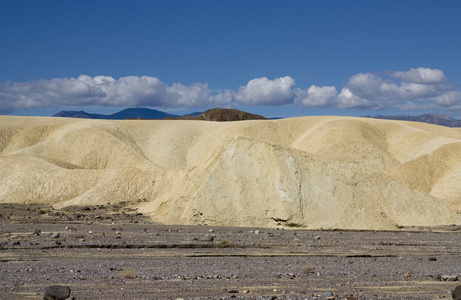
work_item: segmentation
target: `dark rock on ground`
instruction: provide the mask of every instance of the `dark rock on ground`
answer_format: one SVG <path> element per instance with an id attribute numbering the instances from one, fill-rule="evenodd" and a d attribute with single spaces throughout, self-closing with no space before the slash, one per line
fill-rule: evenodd
<path id="1" fill-rule="evenodd" d="M 451 295 L 453 298 L 453 300 L 461 300 L 461 285 L 458 285 L 453 291 L 451 294 Z"/>
<path id="2" fill-rule="evenodd" d="M 66 286 L 56 285 L 52 285 L 54 286 L 48 286 L 45 290 L 44 296 L 43 300 L 64 300 L 70 297 L 71 290 L 70 287 Z"/>
<path id="3" fill-rule="evenodd" d="M 453 290 L 452 295 L 453 299 L 456 300 L 461 300 L 461 285 L 459 285 Z"/>

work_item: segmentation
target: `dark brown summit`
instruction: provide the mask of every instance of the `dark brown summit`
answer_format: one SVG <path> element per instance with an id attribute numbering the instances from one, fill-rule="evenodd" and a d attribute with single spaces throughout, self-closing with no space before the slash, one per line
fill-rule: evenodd
<path id="1" fill-rule="evenodd" d="M 235 109 L 229 109 L 215 108 L 206 111 L 196 117 L 189 115 L 177 118 L 165 118 L 168 119 L 197 120 L 214 121 L 231 121 L 254 120 L 268 120 L 264 117 L 259 115 L 249 113 Z"/>

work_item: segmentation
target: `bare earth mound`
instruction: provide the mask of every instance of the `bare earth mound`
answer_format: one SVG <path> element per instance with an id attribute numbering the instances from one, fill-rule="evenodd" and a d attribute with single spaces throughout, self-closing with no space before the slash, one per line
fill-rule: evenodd
<path id="1" fill-rule="evenodd" d="M 254 120 L 269 120 L 262 116 L 234 109 L 227 109 L 215 108 L 206 111 L 196 117 L 189 115 L 184 116 L 180 117 L 168 117 L 164 120 L 192 120 L 213 121 L 231 121 Z"/>
<path id="2" fill-rule="evenodd" d="M 120 121 L 1 116 L 0 121 L 0 201 L 4 203 L 46 203 L 58 208 L 74 205 L 102 205 L 122 202 L 164 224 L 195 224 L 236 226 L 293 227 L 312 229 L 394 229 L 400 227 L 438 226 L 461 223 L 461 130 L 422 123 L 342 117 L 311 117 L 280 120 L 264 120 L 224 123 L 179 120 L 151 121 Z"/>

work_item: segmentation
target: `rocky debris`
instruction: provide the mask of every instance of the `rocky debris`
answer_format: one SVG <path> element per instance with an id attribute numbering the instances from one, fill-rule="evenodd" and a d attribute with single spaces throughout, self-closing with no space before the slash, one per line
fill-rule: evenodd
<path id="1" fill-rule="evenodd" d="M 411 273 L 409 272 L 407 272 L 403 274 L 404 279 L 405 278 L 407 278 L 411 277 Z"/>
<path id="2" fill-rule="evenodd" d="M 458 280 L 458 276 L 456 275 L 441 275 L 441 280 L 444 281 L 456 281 Z"/>
<path id="3" fill-rule="evenodd" d="M 51 237 L 55 239 L 60 238 L 60 233 L 53 233 Z"/>
<path id="4" fill-rule="evenodd" d="M 429 257 L 429 261 L 437 261 L 437 258 L 435 257 Z"/>
<path id="5" fill-rule="evenodd" d="M 461 300 L 461 285 L 458 285 L 452 292 L 452 296 L 453 300 Z"/>
<path id="6" fill-rule="evenodd" d="M 41 230 L 39 229 L 35 229 L 33 233 L 33 236 L 40 236 Z"/>
<path id="7" fill-rule="evenodd" d="M 171 298 L 200 299 L 269 299 L 273 296 L 279 299 L 344 300 L 346 295 L 352 295 L 357 299 L 409 299 L 427 300 L 449 297 L 461 277 L 458 266 L 460 246 L 456 241 L 460 232 L 448 232 L 442 235 L 438 232 L 378 231 L 327 231 L 288 230 L 254 227 L 168 226 L 155 224 L 149 225 L 137 225 L 126 222 L 112 222 L 103 216 L 104 226 L 90 222 L 67 225 L 65 218 L 60 220 L 49 218 L 50 223 L 43 222 L 43 215 L 38 215 L 33 219 L 25 222 L 18 218 L 22 214 L 27 218 L 29 210 L 16 210 L 13 215 L 21 222 L 3 222 L 0 240 L 2 251 L 0 274 L 0 281 L 3 285 L 0 298 L 17 299 L 40 292 L 36 299 L 42 298 L 44 289 L 48 286 L 57 283 L 70 286 L 72 292 L 70 298 L 83 299 L 146 299 L 153 295 L 158 298 L 166 299 Z M 31 236 L 36 227 L 43 231 L 38 239 Z M 61 232 L 61 239 L 51 239 L 52 232 Z M 212 244 L 206 241 L 209 235 L 217 235 Z M 134 278 L 128 273 L 122 273 L 129 268 L 135 270 Z M 65 225 L 74 227 L 73 231 L 64 231 Z M 231 243 L 233 247 L 224 247 L 223 240 Z M 428 261 L 429 257 L 437 257 L 437 262 Z M 409 278 L 402 277 L 405 272 L 411 273 Z M 118 239 L 117 231 L 121 232 L 122 239 Z M 394 284 L 401 280 L 406 280 L 403 284 Z M 226 290 L 235 290 L 239 293 L 230 293 Z M 214 228 L 215 233 L 210 233 L 209 228 Z M 256 229 L 261 231 L 259 235 L 255 235 Z M 111 289 L 104 288 L 109 282 Z M 11 244 L 20 241 L 20 246 Z M 321 236 L 320 240 L 315 240 L 315 236 Z"/>
<path id="8" fill-rule="evenodd" d="M 70 297 L 71 290 L 69 286 L 54 285 L 52 286 L 48 286 L 45 290 L 44 296 L 43 300 L 64 300 Z"/>

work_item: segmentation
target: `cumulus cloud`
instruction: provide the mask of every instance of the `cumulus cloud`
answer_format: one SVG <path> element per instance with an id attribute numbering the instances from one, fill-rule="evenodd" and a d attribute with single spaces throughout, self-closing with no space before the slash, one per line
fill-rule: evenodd
<path id="1" fill-rule="evenodd" d="M 339 92 L 335 86 L 320 86 L 312 85 L 306 89 L 295 88 L 295 80 L 289 76 L 270 79 L 263 77 L 252 79 L 246 84 L 234 90 L 214 91 L 205 83 L 196 83 L 189 85 L 178 83 L 167 85 L 156 77 L 142 76 L 129 76 L 116 79 L 109 76 L 92 76 L 82 75 L 76 78 L 57 78 L 49 80 L 40 80 L 25 82 L 0 82 L 0 113 L 7 113 L 21 109 L 32 109 L 63 106 L 84 106 L 88 105 L 126 107 L 146 106 L 164 108 L 175 108 L 225 106 L 230 107 L 234 104 L 245 105 L 261 105 L 274 106 L 296 104 L 300 106 L 320 108 L 335 108 L 353 110 L 394 108 L 399 110 L 438 109 L 461 112 L 461 89 L 447 84 L 448 80 L 440 69 L 416 68 L 405 71 L 392 71 L 377 73 L 359 73 L 350 77 Z"/>
<path id="2" fill-rule="evenodd" d="M 210 96 L 211 92 L 207 84 L 198 83 L 187 86 L 178 83 L 168 86 L 155 77 L 144 76 L 140 77 L 133 76 L 123 77 L 117 80 L 109 76 L 99 76 L 93 77 L 82 75 L 77 78 L 63 78 L 25 82 L 10 82 L 0 83 L 0 95 L 3 100 L 0 111 L 9 112 L 19 109 L 32 109 L 59 106 L 78 106 L 91 105 L 124 107 L 135 106 L 149 106 L 170 108 L 181 107 L 190 107 L 214 104 L 219 105 L 219 101 L 225 97 Z"/>
<path id="3" fill-rule="evenodd" d="M 448 79 L 444 75 L 443 71 L 438 69 L 422 68 L 421 67 L 414 69 L 412 68 L 408 71 L 403 72 L 399 71 L 390 72 L 390 76 L 396 78 L 409 82 L 420 83 L 436 83 L 445 81 Z"/>
<path id="4" fill-rule="evenodd" d="M 319 87 L 312 85 L 306 90 L 299 89 L 299 88 L 295 90 L 296 98 L 295 96 L 294 102 L 301 105 L 313 107 L 322 107 L 324 108 L 334 106 L 337 98 L 337 89 L 333 86 L 329 86 Z"/>
<path id="5" fill-rule="evenodd" d="M 401 110 L 433 109 L 458 110 L 461 105 L 461 91 L 452 86 L 446 84 L 447 79 L 441 70 L 425 68 L 418 68 L 403 72 L 400 71 L 388 72 L 388 78 L 370 73 L 362 73 L 356 74 L 350 77 L 346 85 L 342 88 L 340 93 L 333 94 L 335 90 L 328 86 L 322 87 L 311 86 L 307 91 L 298 91 L 296 103 L 312 107 L 333 107 L 352 110 L 360 110 L 364 109 L 371 110 L 378 110 L 386 108 L 393 108 Z M 330 91 L 324 98 L 315 97 L 323 94 L 315 91 L 325 91 Z"/>
<path id="6" fill-rule="evenodd" d="M 267 105 L 272 106 L 289 104 L 293 102 L 294 93 L 291 87 L 295 85 L 294 79 L 289 76 L 278 78 L 271 80 L 265 77 L 257 78 L 249 81 L 247 85 L 239 88 L 234 96 L 237 101 L 244 105 Z"/>

